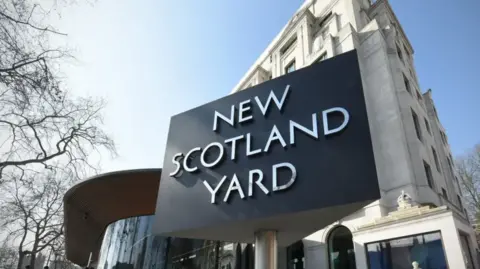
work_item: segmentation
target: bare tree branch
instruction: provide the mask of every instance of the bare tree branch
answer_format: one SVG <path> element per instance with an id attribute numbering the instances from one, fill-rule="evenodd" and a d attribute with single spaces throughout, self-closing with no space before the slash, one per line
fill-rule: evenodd
<path id="1" fill-rule="evenodd" d="M 27 21 L 23 21 L 20 19 L 13 18 L 13 17 L 8 15 L 1 11 L 0 12 L 0 16 L 1 16 L 13 22 L 18 24 L 22 24 L 30 27 L 36 30 L 42 31 L 43 32 L 47 31 L 52 33 L 61 35 L 65 35 L 67 34 L 56 31 L 50 27 L 49 26 L 45 27 L 41 27 L 33 25 L 30 21 L 30 19 L 35 9 L 38 5 L 36 3 L 32 8 L 29 14 Z"/>
<path id="2" fill-rule="evenodd" d="M 11 231 L 7 238 L 15 241 L 15 250 L 17 254 L 17 269 L 23 269 L 22 261 L 29 255 L 31 269 L 34 269 L 36 255 L 49 249 L 62 253 L 63 219 L 63 210 L 62 199 L 67 187 L 79 179 L 97 172 L 99 168 L 94 161 L 102 154 L 117 155 L 114 142 L 104 129 L 102 112 L 107 102 L 100 98 L 73 96 L 66 85 L 61 70 L 67 60 L 75 59 L 67 47 L 51 44 L 52 37 L 62 37 L 67 36 L 48 23 L 54 8 L 45 8 L 45 1 L 21 0 L 2 0 L 0 4 L 0 231 Z"/>
<path id="3" fill-rule="evenodd" d="M 464 198 L 466 200 L 468 209 L 470 217 L 475 223 L 480 224 L 480 144 L 477 144 L 474 148 L 462 156 L 461 156 L 456 159 L 456 169 L 461 185 Z"/>
<path id="4" fill-rule="evenodd" d="M 35 174 L 35 180 L 23 179 L 31 174 L 25 173 L 21 176 L 13 178 L 13 180 L 4 186 L 1 194 L 2 200 L 0 226 L 14 231 L 22 237 L 18 246 L 18 253 L 19 257 L 28 249 L 31 261 L 29 266 L 33 267 L 35 256 L 56 242 L 63 234 L 63 194 L 66 190 L 68 186 L 68 178 L 73 175 L 56 170 L 49 171 L 47 170 L 43 175 Z"/>

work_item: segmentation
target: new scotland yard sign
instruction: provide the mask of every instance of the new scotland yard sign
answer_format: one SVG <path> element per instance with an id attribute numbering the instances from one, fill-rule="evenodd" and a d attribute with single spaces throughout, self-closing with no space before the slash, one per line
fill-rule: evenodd
<path id="1" fill-rule="evenodd" d="M 288 244 L 320 229 L 336 220 L 348 215 L 380 197 L 367 115 L 356 51 L 352 51 L 209 103 L 172 117 L 170 125 L 162 175 L 158 195 L 154 233 L 182 237 L 229 241 L 252 242 L 254 231 L 261 229 L 274 229 L 279 231 L 279 243 Z"/>

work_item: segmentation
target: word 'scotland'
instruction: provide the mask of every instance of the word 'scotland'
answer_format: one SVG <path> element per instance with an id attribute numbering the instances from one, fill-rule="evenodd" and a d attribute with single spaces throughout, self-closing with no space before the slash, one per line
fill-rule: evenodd
<path id="1" fill-rule="evenodd" d="M 295 145 L 297 136 L 300 133 L 318 141 L 319 135 L 328 136 L 340 132 L 348 125 L 350 117 L 348 111 L 341 107 L 333 107 L 310 115 L 308 120 L 309 124 L 305 126 L 293 120 L 288 119 L 288 133 L 282 134 L 274 123 L 271 129 L 268 138 L 262 142 L 262 147 L 254 147 L 252 133 L 246 133 L 217 142 L 213 142 L 202 147 L 198 146 L 185 153 L 179 152 L 173 156 L 172 161 L 175 166 L 175 170 L 168 175 L 172 177 L 178 177 L 182 172 L 195 173 L 203 168 L 212 169 L 227 160 L 235 161 L 241 153 L 247 158 L 267 153 L 275 146 L 281 146 L 284 150 L 288 150 L 290 145 Z M 264 182 L 264 171 L 257 169 L 248 170 L 248 188 L 243 189 L 235 172 L 231 177 L 228 184 L 228 177 L 224 175 L 216 186 L 212 186 L 206 180 L 202 181 L 211 196 L 210 203 L 216 204 L 220 188 L 225 184 L 229 185 L 222 200 L 227 203 L 229 199 L 236 191 L 241 199 L 253 196 L 255 188 L 266 194 L 289 189 L 297 179 L 297 172 L 295 166 L 289 162 L 280 162 L 272 166 L 270 173 L 272 181 L 269 187 Z M 234 127 L 238 124 L 244 124 L 255 121 L 252 111 L 253 106 L 257 106 L 262 116 L 266 117 L 270 109 L 278 109 L 281 113 L 287 103 L 290 92 L 290 85 L 286 85 L 281 98 L 277 97 L 272 89 L 266 100 L 262 101 L 258 96 L 241 102 L 236 105 L 232 105 L 228 113 L 215 111 L 213 117 L 213 131 L 218 133 L 221 125 Z M 329 125 L 330 114 L 340 113 L 344 116 L 341 124 Z M 290 172 L 288 177 L 281 180 L 284 184 L 279 184 L 279 169 L 286 169 Z M 191 163 L 194 158 L 199 158 L 200 167 Z M 241 152 L 237 149 L 240 143 L 244 143 L 245 150 Z M 319 118 L 322 122 L 323 131 L 319 132 Z"/>

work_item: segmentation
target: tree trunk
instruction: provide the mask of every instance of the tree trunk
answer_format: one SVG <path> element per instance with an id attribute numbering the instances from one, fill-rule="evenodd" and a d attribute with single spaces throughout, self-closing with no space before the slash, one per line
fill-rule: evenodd
<path id="1" fill-rule="evenodd" d="M 32 251 L 32 253 L 30 259 L 30 269 L 35 269 L 35 263 L 36 257 L 36 253 Z M 38 269 L 40 269 L 39 267 Z"/>
<path id="2" fill-rule="evenodd" d="M 19 258 L 17 266 L 17 269 L 22 269 L 22 264 L 24 256 L 23 251 L 20 251 L 19 254 Z"/>

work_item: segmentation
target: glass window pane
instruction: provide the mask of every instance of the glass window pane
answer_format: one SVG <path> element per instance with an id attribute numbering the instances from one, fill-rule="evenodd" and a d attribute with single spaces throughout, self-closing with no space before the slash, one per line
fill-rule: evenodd
<path id="1" fill-rule="evenodd" d="M 198 240 L 179 238 L 173 238 L 158 236 L 153 236 L 151 232 L 153 220 L 153 216 L 144 216 L 120 220 L 111 224 L 107 227 L 100 252 L 100 256 L 97 265 L 98 269 L 223 269 L 253 269 L 254 265 L 254 246 L 251 244 L 244 244 L 203 240 Z"/>
<path id="2" fill-rule="evenodd" d="M 368 262 L 370 269 L 412 269 L 414 261 L 418 263 L 418 267 L 424 269 L 445 269 L 447 268 L 441 236 L 440 232 L 425 234 L 387 240 L 382 242 L 370 243 L 366 245 Z"/>

